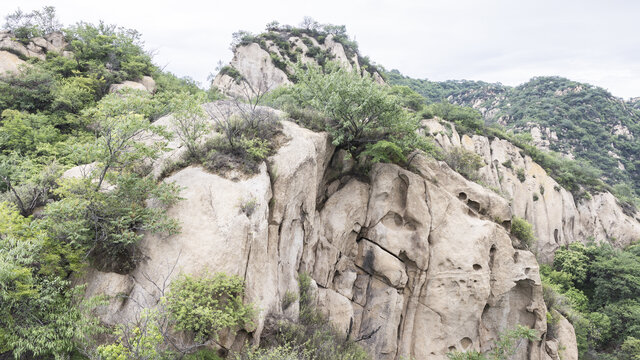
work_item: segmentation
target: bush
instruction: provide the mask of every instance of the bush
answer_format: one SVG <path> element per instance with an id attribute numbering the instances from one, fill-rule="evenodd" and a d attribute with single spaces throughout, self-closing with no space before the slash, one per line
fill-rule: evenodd
<path id="1" fill-rule="evenodd" d="M 539 337 L 536 330 L 525 327 L 521 325 L 517 325 L 515 329 L 499 334 L 498 340 L 493 345 L 490 350 L 483 354 L 477 351 L 457 352 L 451 352 L 447 353 L 447 357 L 452 360 L 506 360 L 511 358 L 516 352 L 520 346 L 523 340 L 528 342 L 538 340 Z"/>
<path id="2" fill-rule="evenodd" d="M 205 108 L 210 117 L 214 120 L 215 128 L 221 135 L 206 142 L 202 151 L 206 154 L 203 161 L 204 165 L 209 169 L 217 172 L 236 169 L 246 173 L 257 173 L 260 163 L 275 151 L 281 127 L 280 121 L 273 113 L 254 104 L 249 105 L 243 104 L 236 100 L 235 102 L 219 103 L 210 107 Z"/>
<path id="3" fill-rule="evenodd" d="M 109 85 L 127 80 L 136 80 L 153 72 L 154 68 L 151 62 L 151 57 L 142 50 L 141 34 L 131 29 L 118 28 L 114 25 L 108 25 L 102 22 L 96 25 L 80 22 L 65 32 L 70 42 L 70 48 L 78 65 L 78 69 L 96 79 L 104 78 L 105 82 L 101 91 L 105 93 Z"/>
<path id="4" fill-rule="evenodd" d="M 534 235 L 532 225 L 524 219 L 514 216 L 511 223 L 511 234 L 517 238 L 521 242 L 517 248 L 524 249 L 528 250 L 532 248 L 535 244 L 536 239 Z"/>
<path id="5" fill-rule="evenodd" d="M 324 125 L 324 130 L 330 133 L 334 145 L 347 151 L 355 158 L 365 151 L 374 151 L 381 155 L 383 151 L 390 155 L 389 151 L 397 153 L 398 147 L 404 156 L 417 149 L 427 152 L 434 152 L 434 146 L 426 139 L 417 134 L 418 124 L 417 117 L 407 112 L 399 105 L 397 97 L 390 94 L 388 87 L 377 84 L 371 76 L 348 71 L 333 62 L 323 69 L 317 66 L 310 66 L 305 70 L 298 66 L 296 73 L 297 84 L 290 88 L 287 94 L 292 101 L 292 106 L 296 106 L 300 109 L 312 109 L 321 113 L 327 121 Z M 387 141 L 376 145 L 381 140 Z M 393 142 L 394 148 L 388 145 Z"/>
<path id="6" fill-rule="evenodd" d="M 525 172 L 523 168 L 519 168 L 516 170 L 516 174 L 519 181 L 523 183 L 526 179 L 526 177 Z"/>
<path id="7" fill-rule="evenodd" d="M 478 170 L 484 166 L 485 166 L 484 160 L 474 152 L 469 151 L 460 147 L 455 147 L 444 153 L 444 161 L 455 171 L 472 181 L 476 181 L 479 179 Z"/>
<path id="8" fill-rule="evenodd" d="M 183 275 L 171 283 L 171 290 L 166 299 L 166 306 L 177 330 L 187 331 L 194 334 L 196 341 L 200 342 L 210 339 L 217 340 L 218 332 L 224 329 L 237 329 L 243 327 L 251 326 L 255 312 L 252 305 L 243 305 L 244 289 L 244 282 L 239 276 L 229 276 L 223 273 L 218 273 L 212 276 L 206 274 L 198 278 L 187 275 Z"/>

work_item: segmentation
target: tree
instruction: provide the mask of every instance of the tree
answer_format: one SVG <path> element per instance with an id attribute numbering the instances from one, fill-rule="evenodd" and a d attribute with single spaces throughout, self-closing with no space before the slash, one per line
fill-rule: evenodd
<path id="1" fill-rule="evenodd" d="M 190 157 L 197 159 L 199 155 L 199 149 L 200 142 L 203 136 L 210 132 L 210 126 L 205 117 L 205 113 L 201 106 L 204 101 L 202 96 L 198 97 L 185 92 L 180 92 L 173 97 L 171 105 L 172 115 L 172 123 L 175 133 L 187 149 Z"/>
<path id="2" fill-rule="evenodd" d="M 176 329 L 192 332 L 195 336 L 195 341 L 204 341 L 211 338 L 217 341 L 218 332 L 224 329 L 236 329 L 243 326 L 251 326 L 254 313 L 253 305 L 243 305 L 244 291 L 244 281 L 237 276 L 230 276 L 223 273 L 217 273 L 212 276 L 207 274 L 200 277 L 195 277 L 187 275 L 182 275 L 171 283 L 171 290 L 167 296 L 166 301 L 167 310 L 174 322 Z"/>
<path id="3" fill-rule="evenodd" d="M 514 216 L 511 223 L 511 234 L 521 241 L 521 245 L 522 245 L 524 249 L 529 249 L 534 246 L 536 241 L 532 225 L 524 219 Z"/>
<path id="4" fill-rule="evenodd" d="M 305 16 L 299 26 L 304 29 L 311 31 L 316 31 L 319 29 L 320 25 L 318 22 L 311 17 L 307 16 Z"/>
<path id="5" fill-rule="evenodd" d="M 24 13 L 22 10 L 18 9 L 13 13 L 5 16 L 5 23 L 4 28 L 12 32 L 20 40 L 25 41 L 34 37 L 41 36 L 60 30 L 62 26 L 56 16 L 56 11 L 54 6 L 46 6 L 39 10 L 35 10 L 30 13 Z"/>
<path id="6" fill-rule="evenodd" d="M 581 285 L 586 280 L 589 263 L 589 259 L 585 253 L 586 249 L 582 243 L 576 242 L 569 245 L 568 249 L 559 249 L 555 254 L 553 265 L 555 269 L 571 275 L 571 279 L 576 286 Z"/>
<path id="7" fill-rule="evenodd" d="M 87 336 L 95 335 L 100 329 L 95 318 L 85 311 L 97 304 L 95 301 L 83 304 L 74 302 L 73 298 L 78 292 L 70 289 L 70 282 L 64 272 L 61 277 L 57 264 L 50 262 L 51 256 L 46 245 L 46 233 L 38 226 L 31 226 L 30 220 L 19 215 L 14 206 L 0 202 L 0 354 L 10 350 L 16 359 L 23 358 L 49 358 L 62 359 L 75 347 L 77 342 Z"/>
<path id="8" fill-rule="evenodd" d="M 327 125 L 327 129 L 332 137 L 334 145 L 347 150 L 355 157 L 362 153 L 366 148 L 381 140 L 389 140 L 395 143 L 404 151 L 408 151 L 407 143 L 416 140 L 415 131 L 418 122 L 403 111 L 393 97 L 389 96 L 387 87 L 377 84 L 372 77 L 367 74 L 363 76 L 355 72 L 348 71 L 337 64 L 329 64 L 326 75 L 319 66 L 310 66 L 305 70 L 298 68 L 296 72 L 297 83 L 292 90 L 293 97 L 302 108 L 309 107 L 324 113 L 332 122 Z"/>

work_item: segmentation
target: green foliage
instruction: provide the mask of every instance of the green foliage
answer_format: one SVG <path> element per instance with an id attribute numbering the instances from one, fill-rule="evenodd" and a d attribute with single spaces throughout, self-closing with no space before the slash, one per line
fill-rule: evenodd
<path id="1" fill-rule="evenodd" d="M 75 305 L 72 297 L 77 293 L 70 289 L 70 283 L 65 276 L 58 276 L 57 271 L 51 271 L 51 264 L 47 264 L 49 257 L 46 251 L 46 233 L 38 227 L 31 226 L 30 220 L 19 215 L 15 207 L 5 203 L 0 203 L 0 353 L 11 351 L 16 359 L 23 357 L 44 357 L 60 359 L 73 350 L 78 340 L 95 334 L 100 330 L 95 319 L 84 310 L 93 306 L 89 303 Z"/>
<path id="2" fill-rule="evenodd" d="M 481 156 L 477 155 L 475 152 L 469 151 L 460 147 L 454 147 L 444 153 L 443 159 L 453 170 L 459 173 L 469 180 L 475 181 L 479 180 L 478 170 L 485 165 L 484 161 Z"/>
<path id="3" fill-rule="evenodd" d="M 192 158 L 198 158 L 201 141 L 204 135 L 211 131 L 210 126 L 205 116 L 205 113 L 201 106 L 204 101 L 204 96 L 196 97 L 186 92 L 180 92 L 173 97 L 171 103 L 172 122 L 174 131 L 177 136 L 186 147 L 189 153 Z"/>
<path id="4" fill-rule="evenodd" d="M 24 65 L 20 73 L 6 73 L 0 76 L 0 111 L 7 109 L 12 109 L 32 112 L 47 109 L 53 100 L 56 81 L 53 73 L 41 66 L 37 66 Z"/>
<path id="5" fill-rule="evenodd" d="M 134 30 L 121 28 L 101 22 L 97 25 L 81 22 L 66 30 L 66 35 L 70 43 L 69 48 L 74 54 L 78 70 L 94 78 L 104 80 L 103 93 L 109 85 L 127 80 L 136 80 L 145 75 L 151 74 L 154 68 L 149 55 L 142 50 L 141 34 Z"/>
<path id="6" fill-rule="evenodd" d="M 123 360 L 127 359 L 142 360 L 159 360 L 175 358 L 175 354 L 170 351 L 164 350 L 162 345 L 164 340 L 157 317 L 157 312 L 153 311 L 145 310 L 141 316 L 141 322 L 145 326 L 135 326 L 131 330 L 119 325 L 114 334 L 118 339 L 115 343 L 102 345 L 97 348 L 97 352 L 101 360 Z"/>
<path id="7" fill-rule="evenodd" d="M 390 87 L 389 94 L 396 97 L 401 106 L 408 109 L 413 111 L 418 112 L 424 109 L 425 105 L 425 99 L 420 95 L 408 87 L 404 86 L 396 86 L 398 85 Z"/>
<path id="8" fill-rule="evenodd" d="M 586 280 L 587 274 L 587 268 L 589 260 L 588 256 L 586 254 L 586 247 L 581 243 L 577 242 L 569 245 L 568 249 L 560 249 L 556 251 L 553 264 L 554 269 L 569 275 L 571 280 L 575 286 L 579 286 Z"/>
<path id="9" fill-rule="evenodd" d="M 573 243 L 568 248 L 557 250 L 553 268 L 541 267 L 541 273 L 544 284 L 545 300 L 549 309 L 555 309 L 567 317 L 574 325 L 581 355 L 590 354 L 599 356 L 614 353 L 623 345 L 626 340 L 632 337 L 637 339 L 640 335 L 640 304 L 637 300 L 640 284 L 636 281 L 640 276 L 640 253 L 639 246 L 635 244 L 623 250 L 615 250 L 608 244 L 601 245 Z"/>
<path id="10" fill-rule="evenodd" d="M 588 192 L 599 192 L 611 189 L 601 179 L 612 185 L 620 183 L 633 184 L 633 193 L 619 186 L 617 194 L 627 212 L 632 212 L 637 203 L 638 181 L 632 181 L 640 175 L 637 155 L 640 151 L 632 137 L 616 134 L 616 126 L 624 126 L 633 134 L 640 132 L 640 110 L 628 108 L 620 99 L 613 97 L 603 89 L 555 77 L 541 77 L 515 88 L 482 82 L 468 81 L 454 81 L 436 82 L 408 78 L 394 70 L 385 74 L 390 84 L 408 86 L 426 98 L 428 104 L 426 114 L 452 118 L 447 109 L 456 109 L 450 102 L 461 108 L 468 106 L 487 109 L 486 118 L 482 122 L 479 112 L 467 107 L 467 116 L 456 122 L 459 132 L 472 134 L 480 133 L 491 138 L 496 137 L 508 140 L 519 147 L 537 163 L 541 165 L 556 181 L 580 199 Z M 551 150 L 574 153 L 576 160 L 571 160 L 556 153 L 541 150 L 532 145 L 529 130 L 532 124 L 538 124 L 558 133 L 559 141 L 551 141 Z M 610 151 L 617 154 L 626 170 L 618 169 L 618 160 L 608 155 Z M 508 132 L 496 123 L 507 122 Z"/>
<path id="11" fill-rule="evenodd" d="M 525 219 L 514 216 L 511 222 L 511 234 L 517 238 L 520 242 L 519 247 L 525 249 L 532 249 L 535 245 L 536 239 L 534 234 L 532 225 L 525 220 Z"/>
<path id="12" fill-rule="evenodd" d="M 281 127 L 280 119 L 269 110 L 257 107 L 257 100 L 250 104 L 243 104 L 236 100 L 233 104 L 229 103 L 217 104 L 206 108 L 206 112 L 214 120 L 214 129 L 222 135 L 207 141 L 201 151 L 204 153 L 203 164 L 209 169 L 216 172 L 223 172 L 229 170 L 237 169 L 247 173 L 257 173 L 262 162 L 276 150 L 277 142 Z"/>
<path id="13" fill-rule="evenodd" d="M 525 181 L 526 179 L 525 170 L 522 168 L 517 168 L 516 171 L 516 175 L 518 179 L 521 183 Z"/>
<path id="14" fill-rule="evenodd" d="M 640 340 L 634 337 L 627 337 L 621 346 L 621 350 L 618 356 L 618 359 L 623 360 L 640 360 Z"/>
<path id="15" fill-rule="evenodd" d="M 477 110 L 467 107 L 462 107 L 454 105 L 446 101 L 429 105 L 428 110 L 430 113 L 444 120 L 454 122 L 458 131 L 465 133 L 479 133 L 484 127 L 484 123 L 480 114 Z"/>
<path id="16" fill-rule="evenodd" d="M 485 353 L 481 353 L 476 351 L 458 352 L 453 352 L 447 353 L 448 358 L 452 360 L 506 360 L 511 358 L 516 352 L 523 341 L 535 341 L 539 339 L 539 337 L 536 330 L 525 327 L 521 325 L 517 325 L 515 329 L 506 331 L 500 334 L 497 341 L 493 345 L 490 350 Z"/>
<path id="17" fill-rule="evenodd" d="M 370 157 L 370 161 L 374 163 L 381 162 L 388 163 L 405 164 L 407 160 L 405 155 L 403 154 L 403 150 L 397 145 L 393 143 L 386 140 L 380 140 L 372 145 L 368 145 L 364 151 L 361 154 L 362 157 Z"/>
<path id="18" fill-rule="evenodd" d="M 223 273 L 218 273 L 212 276 L 205 275 L 197 278 L 187 275 L 183 275 L 172 282 L 171 291 L 167 297 L 166 305 L 171 317 L 174 321 L 176 329 L 194 333 L 196 341 L 202 341 L 211 338 L 217 340 L 218 332 L 224 329 L 236 329 L 252 325 L 253 318 L 255 311 L 252 305 L 243 305 L 244 289 L 244 281 L 237 276 L 229 276 Z"/>
<path id="19" fill-rule="evenodd" d="M 291 88 L 288 94 L 293 101 L 292 105 L 302 109 L 312 109 L 321 113 L 328 121 L 324 124 L 325 130 L 329 132 L 335 145 L 348 151 L 356 158 L 365 151 L 369 153 L 375 152 L 377 156 L 393 157 L 400 161 L 398 148 L 404 156 L 416 149 L 433 152 L 433 146 L 424 138 L 417 135 L 418 122 L 416 117 L 401 108 L 396 97 L 389 94 L 389 87 L 377 84 L 372 77 L 345 70 L 336 64 L 332 64 L 323 70 L 318 67 L 310 66 L 305 70 L 298 68 L 296 74 L 297 84 Z M 378 144 L 382 140 L 387 141 Z"/>

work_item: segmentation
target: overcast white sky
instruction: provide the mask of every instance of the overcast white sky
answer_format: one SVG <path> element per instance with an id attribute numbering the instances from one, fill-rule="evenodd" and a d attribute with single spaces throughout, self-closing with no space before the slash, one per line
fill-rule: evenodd
<path id="1" fill-rule="evenodd" d="M 143 35 L 147 49 L 156 50 L 155 62 L 180 76 L 189 76 L 203 83 L 218 61 L 228 62 L 232 55 L 228 48 L 232 33 L 240 29 L 259 33 L 269 21 L 276 20 L 283 24 L 298 25 L 304 16 L 310 16 L 322 23 L 345 24 L 351 36 L 359 42 L 361 53 L 389 69 L 397 69 L 409 76 L 434 80 L 460 79 L 481 80 L 512 85 L 523 83 L 533 76 L 558 75 L 604 87 L 618 97 L 640 97 L 640 1 L 630 0 L 534 0 L 440 0 L 436 1 L 400 0 L 246 1 L 140 0 L 1 0 L 0 15 L 5 15 L 19 8 L 28 11 L 47 5 L 54 5 L 62 22 L 66 25 L 82 20 L 92 22 L 100 20 L 139 30 Z"/>

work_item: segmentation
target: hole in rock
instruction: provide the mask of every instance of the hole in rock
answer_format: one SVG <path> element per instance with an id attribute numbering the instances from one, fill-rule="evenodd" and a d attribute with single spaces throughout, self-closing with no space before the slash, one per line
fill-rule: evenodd
<path id="1" fill-rule="evenodd" d="M 558 229 L 555 229 L 554 232 L 554 239 L 556 243 L 559 243 L 559 233 Z"/>
<path id="2" fill-rule="evenodd" d="M 502 226 L 506 228 L 504 229 L 510 230 L 511 226 L 511 222 L 510 220 L 506 220 L 502 222 Z"/>
<path id="3" fill-rule="evenodd" d="M 478 271 L 482 269 L 482 266 L 478 264 L 474 264 L 473 267 L 474 270 Z"/>
<path id="4" fill-rule="evenodd" d="M 470 348 L 473 344 L 472 340 L 468 337 L 464 337 L 466 338 L 461 339 L 460 343 L 464 350 L 466 350 Z"/>
<path id="5" fill-rule="evenodd" d="M 402 217 L 398 214 L 395 214 L 394 217 L 394 221 L 397 226 L 401 226 L 403 225 L 403 221 Z"/>
<path id="6" fill-rule="evenodd" d="M 456 351 L 456 347 L 454 346 L 449 346 L 448 350 L 451 352 Z"/>
<path id="7" fill-rule="evenodd" d="M 469 199 L 467 203 L 468 206 L 474 210 L 478 212 L 480 209 L 480 203 Z"/>
<path id="8" fill-rule="evenodd" d="M 467 199 L 467 197 L 466 193 L 462 192 L 461 191 L 458 195 L 458 198 L 463 201 Z"/>

